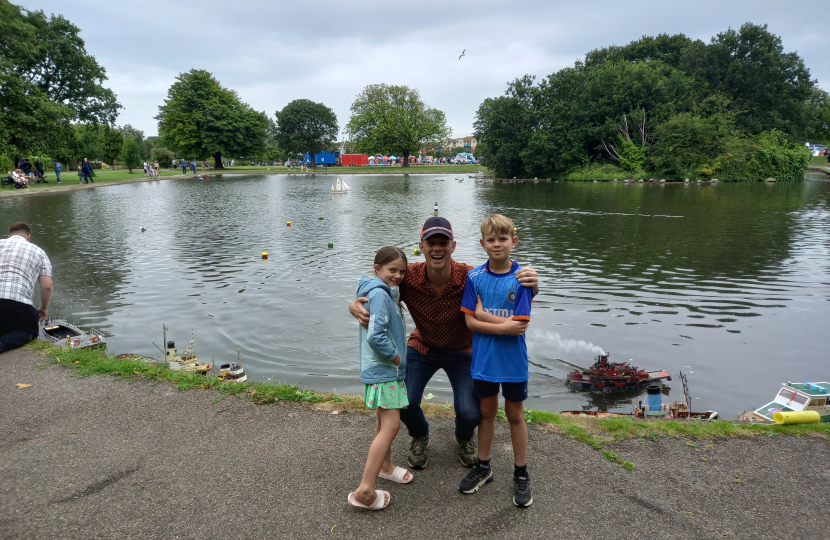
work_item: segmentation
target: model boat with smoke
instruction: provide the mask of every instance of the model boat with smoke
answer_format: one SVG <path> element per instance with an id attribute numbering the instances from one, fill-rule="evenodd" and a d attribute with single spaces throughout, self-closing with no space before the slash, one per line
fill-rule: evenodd
<path id="1" fill-rule="evenodd" d="M 39 328 L 39 339 L 41 339 L 62 347 L 73 349 L 98 348 L 106 346 L 105 338 L 100 331 L 92 329 L 88 332 L 64 320 L 52 318 L 50 317 L 41 322 Z"/>
<path id="2" fill-rule="evenodd" d="M 660 380 L 671 380 L 670 374 L 665 370 L 653 371 L 648 371 L 641 369 L 626 362 L 611 362 L 609 359 L 610 353 L 604 353 L 597 356 L 593 365 L 588 368 L 577 368 L 568 373 L 567 378 L 569 384 L 572 388 L 582 390 L 590 390 L 611 391 L 636 389 L 653 383 Z"/>

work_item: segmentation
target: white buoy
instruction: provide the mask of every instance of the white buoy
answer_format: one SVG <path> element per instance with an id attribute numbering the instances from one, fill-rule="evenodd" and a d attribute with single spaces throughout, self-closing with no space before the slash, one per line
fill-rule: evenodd
<path id="1" fill-rule="evenodd" d="M 439 213 L 438 204 L 439 203 L 435 202 L 434 209 L 434 214 L 438 214 Z"/>

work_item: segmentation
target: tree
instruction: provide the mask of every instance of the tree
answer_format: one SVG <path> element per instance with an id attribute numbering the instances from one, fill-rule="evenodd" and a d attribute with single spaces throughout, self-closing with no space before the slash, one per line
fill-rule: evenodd
<path id="1" fill-rule="evenodd" d="M 194 70 L 180 74 L 168 91 L 168 96 L 163 105 L 159 107 L 159 115 L 155 117 L 159 123 L 159 134 L 171 150 L 180 155 L 202 158 L 206 156 L 213 156 L 215 169 L 223 169 L 222 156 L 253 155 L 263 151 L 267 121 L 266 113 L 253 110 L 250 106 L 240 101 L 236 92 L 225 88 L 206 70 Z"/>
<path id="2" fill-rule="evenodd" d="M 121 132 L 108 126 L 105 126 L 102 131 L 100 139 L 101 141 L 101 149 L 103 158 L 110 164 L 112 168 L 115 168 L 115 162 L 121 153 L 124 143 L 124 138 Z"/>
<path id="3" fill-rule="evenodd" d="M 418 151 L 425 142 L 446 139 L 451 134 L 442 111 L 426 106 L 421 99 L 418 91 L 404 86 L 376 84 L 368 86 L 357 96 L 350 109 L 352 113 L 348 126 L 348 130 L 358 149 L 367 152 L 380 152 L 403 156 L 403 167 L 409 167 L 409 155 Z"/>
<path id="4" fill-rule="evenodd" d="M 152 159 L 159 162 L 160 167 L 165 168 L 170 167 L 173 158 L 173 154 L 168 149 L 160 147 L 154 147 L 152 150 Z"/>
<path id="5" fill-rule="evenodd" d="M 124 141 L 121 154 L 124 165 L 128 168 L 130 173 L 141 164 L 141 160 L 138 149 L 138 143 L 134 136 L 128 136 Z"/>
<path id="6" fill-rule="evenodd" d="M 716 35 L 702 53 L 690 51 L 687 72 L 709 82 L 712 88 L 730 97 L 736 116 L 737 126 L 746 133 L 755 134 L 774 129 L 782 131 L 792 140 L 801 144 L 809 134 L 809 124 L 812 117 L 809 104 L 816 85 L 802 59 L 795 53 L 784 53 L 781 38 L 767 31 L 767 25 L 757 25 L 747 22 L 738 31 L 731 29 Z"/>
<path id="7" fill-rule="evenodd" d="M 329 148 L 337 138 L 339 129 L 336 116 L 333 110 L 320 103 L 316 103 L 306 99 L 298 99 L 289 103 L 280 111 L 276 111 L 275 139 L 279 147 L 290 154 L 300 154 L 310 152 L 312 167 L 316 166 L 315 159 L 315 154 Z"/>
<path id="8" fill-rule="evenodd" d="M 112 124 L 120 107 L 113 92 L 102 86 L 106 78 L 105 70 L 85 50 L 78 28 L 61 16 L 46 17 L 42 11 L 28 11 L 5 0 L 0 0 L 0 111 L 0 147 L 18 154 L 45 153 L 57 157 L 67 157 L 71 147 L 72 132 L 71 121 Z"/>

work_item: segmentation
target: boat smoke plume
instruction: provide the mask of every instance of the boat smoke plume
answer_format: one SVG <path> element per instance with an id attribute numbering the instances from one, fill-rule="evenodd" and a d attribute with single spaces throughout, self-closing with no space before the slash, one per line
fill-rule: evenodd
<path id="1" fill-rule="evenodd" d="M 592 343 L 583 340 L 565 339 L 560 336 L 557 332 L 547 331 L 535 330 L 527 341 L 529 349 L 536 353 L 540 353 L 544 354 L 545 350 L 555 349 L 566 352 L 577 351 L 584 351 L 599 355 L 606 354 L 602 348 Z"/>

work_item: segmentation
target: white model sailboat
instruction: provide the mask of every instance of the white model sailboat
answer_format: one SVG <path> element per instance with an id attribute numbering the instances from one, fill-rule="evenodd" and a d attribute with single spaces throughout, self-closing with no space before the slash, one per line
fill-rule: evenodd
<path id="1" fill-rule="evenodd" d="M 332 193 L 344 193 L 351 188 L 338 176 L 336 184 L 332 186 Z"/>

